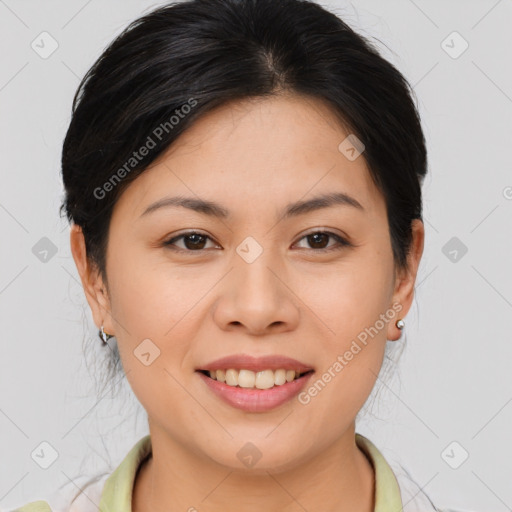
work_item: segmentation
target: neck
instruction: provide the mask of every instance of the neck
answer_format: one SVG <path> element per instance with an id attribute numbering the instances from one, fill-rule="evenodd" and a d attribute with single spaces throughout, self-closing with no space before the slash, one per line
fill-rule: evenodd
<path id="1" fill-rule="evenodd" d="M 211 459 L 200 459 L 183 448 L 181 444 L 170 442 L 167 436 L 151 434 L 153 453 L 142 465 L 135 480 L 132 502 L 132 512 L 167 512 L 207 510 L 211 512 L 233 512 L 242 509 L 247 512 L 294 512 L 300 510 L 330 512 L 372 512 L 374 508 L 375 481 L 373 467 L 365 455 L 355 444 L 355 434 L 353 425 L 343 436 L 321 453 L 290 470 L 279 472 L 267 471 L 257 474 L 242 473 L 212 462 Z"/>

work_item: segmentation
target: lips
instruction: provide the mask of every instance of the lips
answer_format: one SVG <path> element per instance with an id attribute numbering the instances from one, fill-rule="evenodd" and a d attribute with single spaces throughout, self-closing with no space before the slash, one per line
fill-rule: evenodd
<path id="1" fill-rule="evenodd" d="M 259 413 L 269 411 L 289 401 L 301 391 L 310 379 L 314 372 L 312 367 L 300 361 L 281 355 L 257 357 L 242 354 L 225 357 L 204 365 L 196 369 L 196 371 L 209 390 L 217 397 L 231 406 L 248 412 Z M 270 379 L 270 375 L 274 375 L 274 380 Z M 283 380 L 283 372 L 287 378 Z M 256 383 L 252 381 L 256 376 Z"/>
<path id="2" fill-rule="evenodd" d="M 197 368 L 198 371 L 212 371 L 230 369 L 245 369 L 257 372 L 268 370 L 277 370 L 282 369 L 289 370 L 293 370 L 297 373 L 305 373 L 315 369 L 313 367 L 295 359 L 282 355 L 278 355 L 255 357 L 245 354 L 233 355 L 221 358 Z"/>

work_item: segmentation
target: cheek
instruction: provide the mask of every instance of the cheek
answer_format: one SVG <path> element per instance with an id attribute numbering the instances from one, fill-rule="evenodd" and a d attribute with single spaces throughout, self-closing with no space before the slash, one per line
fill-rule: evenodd
<path id="1" fill-rule="evenodd" d="M 153 262 L 142 249 L 137 251 L 129 248 L 120 246 L 117 254 L 113 255 L 110 263 L 109 278 L 112 290 L 112 296 L 111 307 L 114 320 L 120 323 L 125 329 L 121 328 L 122 333 L 134 342 L 147 338 L 160 338 L 173 327 L 186 312 L 190 290 L 183 281 L 179 279 L 179 269 Z"/>
<path id="2" fill-rule="evenodd" d="M 299 401 L 304 408 L 311 411 L 310 418 L 310 429 L 322 431 L 326 439 L 332 439 L 345 430 L 354 419 L 368 398 L 373 388 L 382 365 L 386 343 L 385 329 L 378 331 L 376 335 L 371 331 L 358 328 L 357 321 L 364 321 L 365 314 L 343 323 L 344 314 L 340 314 L 340 318 L 336 324 L 337 334 L 331 341 L 324 340 L 322 361 L 315 374 L 299 397 Z M 349 322 L 353 327 L 346 327 Z"/>
<path id="3" fill-rule="evenodd" d="M 332 428 L 341 428 L 341 424 L 348 418 L 355 416 L 366 400 L 374 385 L 382 364 L 387 338 L 387 326 L 396 319 L 396 315 L 389 302 L 390 294 L 392 290 L 391 264 L 376 257 L 365 257 L 363 252 L 357 259 L 346 260 L 345 264 L 321 279 L 311 281 L 308 285 L 308 297 L 312 300 L 307 304 L 320 320 L 326 334 L 318 340 L 320 367 L 306 392 L 303 402 L 310 402 L 317 411 L 323 411 L 319 416 L 329 415 L 336 411 L 334 417 L 330 416 Z"/>
<path id="4" fill-rule="evenodd" d="M 164 419 L 170 410 L 180 411 L 179 417 L 185 418 L 194 412 L 193 405 L 178 382 L 182 382 L 183 378 L 181 366 L 189 361 L 190 341 L 194 336 L 194 327 L 198 321 L 197 316 L 199 308 L 192 308 L 199 298 L 184 281 L 175 276 L 179 270 L 145 265 L 135 265 L 133 258 L 127 258 L 124 262 L 111 270 L 112 299 L 111 304 L 113 318 L 118 325 L 117 329 L 121 334 L 118 338 L 118 345 L 121 362 L 133 392 L 151 417 L 158 418 L 159 413 Z"/>
<path id="5" fill-rule="evenodd" d="M 360 336 L 364 340 L 365 329 L 369 329 L 377 323 L 377 331 L 385 337 L 387 329 L 378 320 L 390 307 L 389 301 L 392 290 L 392 283 L 389 276 L 390 269 L 383 268 L 382 262 L 373 264 L 369 260 L 362 258 L 347 261 L 333 269 L 325 272 L 323 276 L 308 277 L 300 292 L 302 296 L 307 297 L 307 304 L 310 310 L 320 319 L 331 347 L 330 352 L 342 349 L 354 338 Z"/>
<path id="6" fill-rule="evenodd" d="M 147 256 L 126 252 L 123 258 L 117 258 L 117 265 L 111 264 L 109 279 L 112 293 L 111 306 L 112 315 L 117 325 L 116 332 L 120 333 L 118 344 L 121 359 L 126 372 L 131 371 L 133 380 L 143 379 L 154 380 L 166 370 L 173 374 L 183 371 L 179 367 L 188 366 L 192 348 L 190 340 L 195 339 L 205 314 L 203 297 L 207 290 L 214 285 L 216 277 L 171 264 L 167 261 L 152 262 Z M 141 362 L 137 357 L 144 350 L 158 355 L 151 364 L 152 372 L 148 373 L 141 366 Z M 135 387 L 142 385 L 136 382 Z"/>

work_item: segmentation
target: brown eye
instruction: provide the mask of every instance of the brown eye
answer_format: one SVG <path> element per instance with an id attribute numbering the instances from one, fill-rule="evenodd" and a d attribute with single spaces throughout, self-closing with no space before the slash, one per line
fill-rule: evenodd
<path id="1" fill-rule="evenodd" d="M 316 232 L 310 233 L 305 236 L 300 240 L 306 239 L 310 247 L 305 249 L 312 249 L 318 251 L 328 251 L 332 250 L 341 249 L 347 246 L 352 246 L 349 242 L 342 237 L 336 234 L 331 232 L 318 231 Z M 328 247 L 329 239 L 333 239 L 339 243 L 329 246 Z"/>
<path id="2" fill-rule="evenodd" d="M 324 249 L 329 242 L 329 235 L 325 233 L 313 233 L 315 234 L 307 235 L 308 242 L 313 248 L 318 249 Z"/>
<path id="3" fill-rule="evenodd" d="M 306 235 L 300 240 L 307 240 L 309 247 L 305 248 L 318 252 L 325 252 L 333 250 L 338 250 L 348 246 L 353 246 L 346 239 L 332 232 L 317 231 Z M 186 252 L 199 252 L 204 250 L 208 240 L 213 241 L 210 237 L 205 234 L 198 232 L 192 231 L 181 234 L 166 241 L 163 245 L 177 251 Z M 176 242 L 183 240 L 183 247 L 176 246 Z M 337 243 L 329 245 L 330 239 L 334 239 Z"/>
<path id="4" fill-rule="evenodd" d="M 177 241 L 183 239 L 184 247 L 178 247 L 175 249 L 188 252 L 197 252 L 205 249 L 206 241 L 211 239 L 210 237 L 204 234 L 196 232 L 188 232 L 172 238 L 164 243 L 165 246 L 174 246 Z"/>

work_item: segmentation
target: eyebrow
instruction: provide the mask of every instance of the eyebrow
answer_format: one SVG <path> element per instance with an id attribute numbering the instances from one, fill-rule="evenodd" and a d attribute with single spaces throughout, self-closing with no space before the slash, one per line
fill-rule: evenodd
<path id="1" fill-rule="evenodd" d="M 364 208 L 360 202 L 346 193 L 339 192 L 323 194 L 309 199 L 288 204 L 284 209 L 283 218 L 288 218 L 308 213 L 314 211 L 335 206 L 350 206 L 365 212 Z M 186 208 L 202 214 L 221 219 L 226 219 L 230 217 L 231 212 L 219 204 L 212 201 L 195 198 L 180 196 L 174 197 L 165 197 L 153 203 L 147 207 L 140 217 L 142 217 L 161 208 L 180 207 Z"/>

